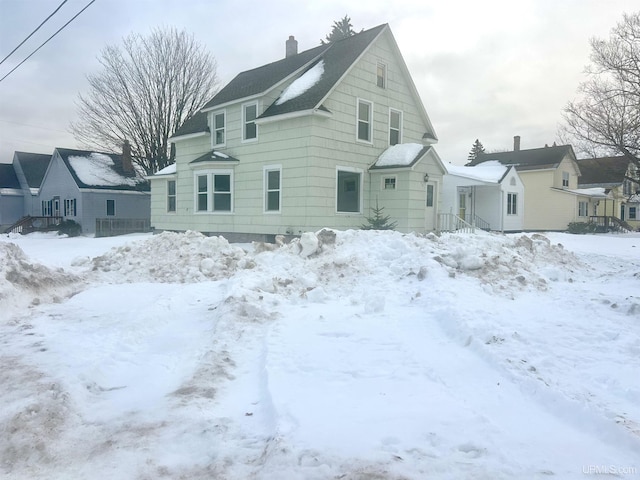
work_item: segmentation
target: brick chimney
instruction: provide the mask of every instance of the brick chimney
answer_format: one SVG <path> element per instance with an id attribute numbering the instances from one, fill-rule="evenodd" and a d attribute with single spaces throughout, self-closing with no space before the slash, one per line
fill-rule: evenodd
<path id="1" fill-rule="evenodd" d="M 125 140 L 123 144 L 122 151 L 122 168 L 125 173 L 133 173 L 134 171 L 132 163 L 131 148 L 129 141 Z"/>
<path id="2" fill-rule="evenodd" d="M 519 136 L 514 136 L 514 148 L 513 146 L 514 151 L 520 151 L 520 143 L 521 137 Z"/>
<path id="3" fill-rule="evenodd" d="M 286 42 L 286 58 L 291 57 L 289 56 L 297 55 L 298 51 L 298 44 L 297 40 L 295 40 L 294 36 L 289 36 L 289 38 Z"/>

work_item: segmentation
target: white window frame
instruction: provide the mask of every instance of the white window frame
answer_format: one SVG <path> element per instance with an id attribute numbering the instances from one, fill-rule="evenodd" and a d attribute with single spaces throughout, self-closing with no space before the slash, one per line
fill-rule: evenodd
<path id="1" fill-rule="evenodd" d="M 106 216 L 109 217 L 113 217 L 117 216 L 116 207 L 116 200 L 114 199 L 106 199 Z M 113 212 L 110 216 L 109 211 L 109 202 L 112 202 L 113 204 Z"/>
<path id="2" fill-rule="evenodd" d="M 634 206 L 629 206 L 627 207 L 628 219 L 631 220 L 638 220 L 638 207 Z"/>
<path id="3" fill-rule="evenodd" d="M 364 171 L 358 168 L 343 166 L 336 166 L 335 197 L 335 208 L 336 214 L 343 215 L 361 215 L 363 210 L 363 197 Z M 338 176 L 339 172 L 343 172 L 354 173 L 359 175 L 358 195 L 358 211 L 340 211 L 338 208 L 338 197 L 340 185 Z"/>
<path id="4" fill-rule="evenodd" d="M 227 122 L 226 117 L 226 110 L 222 110 L 213 112 L 211 118 L 211 130 L 212 134 L 211 138 L 212 148 L 219 147 L 224 147 L 226 144 L 226 135 L 227 131 L 226 126 Z M 221 115 L 223 119 L 223 125 L 220 129 L 216 125 L 216 117 Z M 219 144 L 217 141 L 217 134 L 221 130 L 223 139 Z"/>
<path id="5" fill-rule="evenodd" d="M 387 190 L 396 190 L 397 188 L 397 176 L 395 175 L 386 175 L 388 176 L 383 176 L 381 180 L 381 189 L 386 191 Z M 387 180 L 390 180 L 389 185 L 393 185 L 388 188 L 387 187 Z"/>
<path id="6" fill-rule="evenodd" d="M 398 130 L 397 128 L 398 136 L 398 140 L 396 144 L 402 144 L 403 116 L 403 111 L 391 108 L 389 110 L 389 115 L 388 119 L 389 125 L 389 146 L 396 145 L 391 143 L 391 131 L 395 130 L 392 126 L 392 114 L 398 114 Z"/>
<path id="7" fill-rule="evenodd" d="M 194 214 L 204 214 L 227 215 L 234 213 L 234 195 L 235 191 L 234 184 L 234 173 L 233 169 L 213 169 L 209 170 L 194 171 Z M 216 193 L 214 186 L 214 177 L 219 175 L 228 175 L 230 178 L 230 210 L 215 210 L 215 202 L 214 197 Z M 207 210 L 198 210 L 198 198 L 199 194 L 198 187 L 198 177 L 202 176 L 205 176 L 207 180 L 207 188 L 206 192 L 207 196 Z M 221 192 L 226 194 L 228 192 Z"/>
<path id="8" fill-rule="evenodd" d="M 166 209 L 167 213 L 177 213 L 177 183 L 176 179 L 168 179 L 166 183 L 167 201 L 166 205 Z M 170 192 L 169 186 L 171 182 L 173 182 L 174 188 L 174 192 L 172 195 Z M 173 197 L 173 209 L 170 209 L 170 201 Z"/>
<path id="9" fill-rule="evenodd" d="M 376 84 L 379 88 L 386 89 L 387 87 L 387 65 L 381 62 L 378 62 L 376 66 Z M 382 77 L 380 74 L 380 70 L 382 70 Z M 380 81 L 382 78 L 382 85 L 380 85 Z"/>
<path id="10" fill-rule="evenodd" d="M 266 214 L 277 214 L 281 213 L 282 209 L 282 165 L 278 164 L 279 165 L 267 165 L 263 167 L 263 200 L 264 198 L 263 212 Z M 278 189 L 269 189 L 268 178 L 269 173 L 277 171 L 279 175 L 279 184 Z M 276 191 L 278 192 L 278 210 L 268 210 L 268 200 L 269 194 Z"/>
<path id="11" fill-rule="evenodd" d="M 588 215 L 588 208 L 589 202 L 587 201 L 579 201 L 578 204 L 578 216 L 581 217 L 587 217 Z"/>
<path id="12" fill-rule="evenodd" d="M 253 121 L 247 122 L 246 115 L 246 111 L 248 107 L 255 106 L 256 112 L 256 118 L 257 120 L 259 110 L 257 101 L 246 103 L 242 105 L 242 143 L 249 142 L 256 142 L 258 139 L 258 125 L 255 121 L 255 118 Z M 255 127 L 255 137 L 249 138 L 245 137 L 247 132 L 246 129 L 249 123 L 253 123 Z"/>
<path id="13" fill-rule="evenodd" d="M 512 216 L 518 215 L 518 194 L 515 192 L 508 192 L 507 195 L 507 215 Z"/>
<path id="14" fill-rule="evenodd" d="M 359 142 L 369 144 L 373 144 L 373 112 L 374 106 L 373 102 L 361 98 L 357 98 L 356 113 L 356 140 Z M 366 121 L 368 125 L 368 133 L 369 139 L 360 139 L 360 125 L 361 121 L 360 116 L 360 110 L 361 104 L 367 104 L 369 108 L 368 118 Z"/>
<path id="15" fill-rule="evenodd" d="M 77 203 L 75 198 L 64 199 L 64 205 L 63 210 L 65 218 L 66 217 L 76 217 L 77 215 Z"/>
<path id="16" fill-rule="evenodd" d="M 569 172 L 563 171 L 562 174 L 562 186 L 565 187 L 569 187 L 570 176 Z"/>

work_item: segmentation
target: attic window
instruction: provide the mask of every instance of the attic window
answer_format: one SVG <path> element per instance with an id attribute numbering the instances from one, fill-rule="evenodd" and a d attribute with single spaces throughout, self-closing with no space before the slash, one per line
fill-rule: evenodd
<path id="1" fill-rule="evenodd" d="M 569 173 L 563 171 L 562 174 L 562 186 L 564 187 L 568 187 L 569 185 Z"/>
<path id="2" fill-rule="evenodd" d="M 386 72 L 387 66 L 381 63 L 377 63 L 377 86 L 381 88 L 386 88 L 386 76 L 387 78 Z"/>
<path id="3" fill-rule="evenodd" d="M 516 186 L 516 179 L 512 177 L 510 181 L 510 185 L 512 186 Z"/>

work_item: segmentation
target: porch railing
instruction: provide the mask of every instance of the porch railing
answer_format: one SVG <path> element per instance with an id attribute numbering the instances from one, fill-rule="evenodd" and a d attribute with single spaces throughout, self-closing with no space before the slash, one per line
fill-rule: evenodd
<path id="1" fill-rule="evenodd" d="M 457 215 L 452 213 L 438 213 L 438 219 L 437 232 L 448 232 L 471 233 L 475 233 L 475 226 L 467 222 Z"/>
<path id="2" fill-rule="evenodd" d="M 62 221 L 64 217 L 56 216 L 27 216 L 22 218 L 5 230 L 5 233 L 14 233 L 27 234 L 36 231 L 45 231 L 55 229 Z"/>
<path id="3" fill-rule="evenodd" d="M 634 231 L 633 227 L 626 222 L 614 216 L 590 216 L 589 219 L 590 222 L 596 225 L 596 230 L 604 232 L 612 231 L 626 233 Z"/>
<path id="4" fill-rule="evenodd" d="M 490 231 L 490 224 L 479 216 L 475 214 L 466 214 L 464 218 L 465 222 L 474 226 L 481 229 L 481 230 Z"/>
<path id="5" fill-rule="evenodd" d="M 104 237 L 122 235 L 131 233 L 150 232 L 150 219 L 128 218 L 96 218 L 96 237 Z"/>

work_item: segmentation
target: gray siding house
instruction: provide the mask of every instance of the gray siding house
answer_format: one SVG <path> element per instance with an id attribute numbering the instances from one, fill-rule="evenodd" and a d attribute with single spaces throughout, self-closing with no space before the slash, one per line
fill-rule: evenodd
<path id="1" fill-rule="evenodd" d="M 23 192 L 12 164 L 0 164 L 0 231 L 15 222 L 23 216 L 24 200 Z"/>
<path id="2" fill-rule="evenodd" d="M 298 234 L 326 227 L 341 229 L 357 228 L 364 224 L 377 202 L 403 232 L 424 232 L 436 228 L 439 196 L 444 168 L 433 146 L 438 141 L 435 132 L 389 27 L 385 24 L 338 41 L 298 53 L 296 40 L 291 36 L 286 43 L 286 58 L 239 74 L 175 133 L 176 163 L 151 177 L 151 225 L 159 230 L 193 230 L 235 238 L 281 234 Z"/>
<path id="3" fill-rule="evenodd" d="M 150 206 L 149 185 L 142 173 L 134 168 L 129 155 L 124 155 L 58 148 L 56 148 L 43 178 L 39 193 L 40 210 L 39 216 L 58 216 L 75 221 L 81 225 L 83 234 L 96 233 L 96 220 L 101 219 L 148 219 Z"/>

